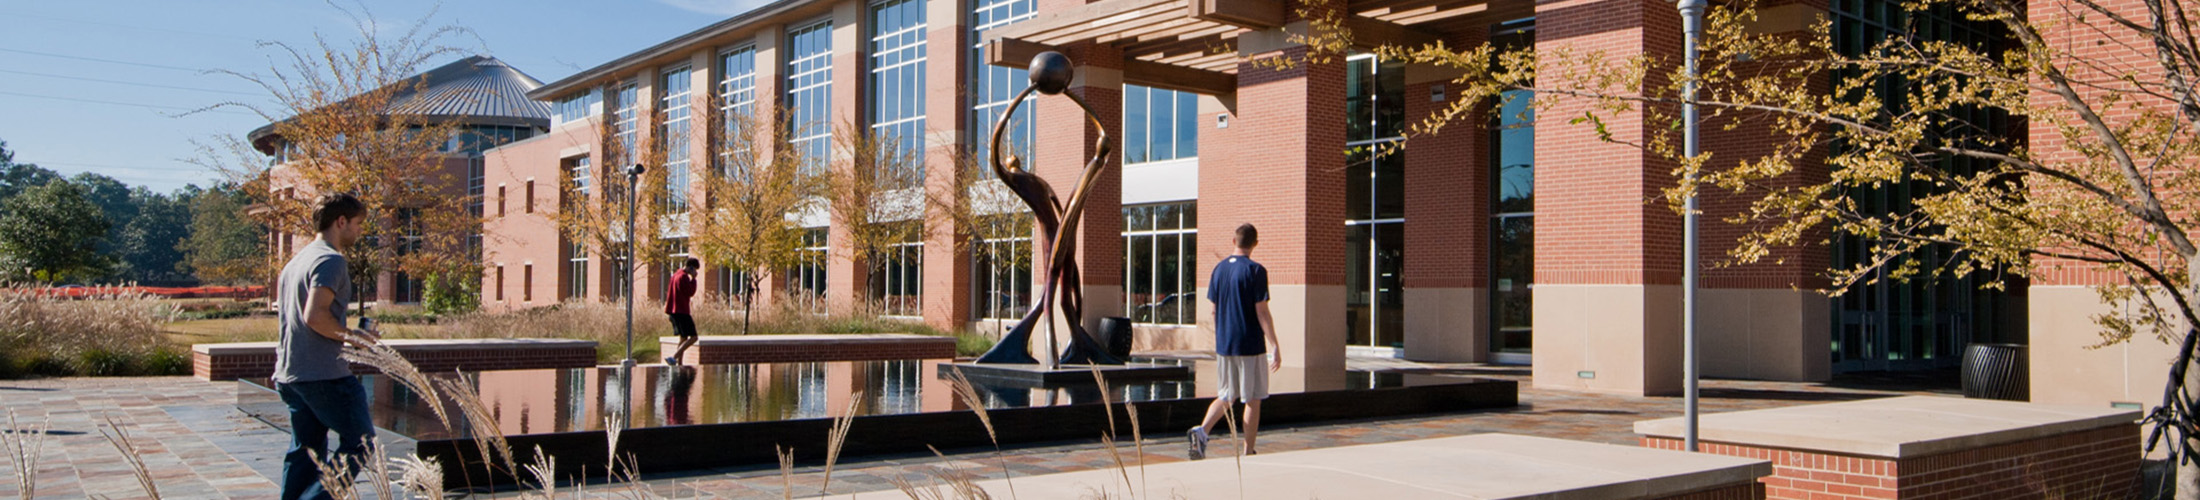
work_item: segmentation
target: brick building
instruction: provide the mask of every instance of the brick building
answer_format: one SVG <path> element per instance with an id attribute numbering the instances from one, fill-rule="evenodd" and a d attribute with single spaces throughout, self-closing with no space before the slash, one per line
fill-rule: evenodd
<path id="1" fill-rule="evenodd" d="M 1373 160 L 1364 151 L 1403 140 L 1403 131 L 1458 98 L 1447 70 L 1382 60 L 1371 54 L 1281 66 L 1253 61 L 1302 53 L 1300 3 L 1275 0 L 780 0 L 535 89 L 529 96 L 557 104 L 550 132 L 491 151 L 485 183 L 526 192 L 486 222 L 484 304 L 501 309 L 541 306 L 565 300 L 617 300 L 616 268 L 560 232 L 542 207 L 602 200 L 611 181 L 603 130 L 643 145 L 660 133 L 708 137 L 718 112 L 751 112 L 781 102 L 798 121 L 774 145 L 830 153 L 829 138 L 849 126 L 924 138 L 903 143 L 923 149 L 932 186 L 953 185 L 952 154 L 979 150 L 1009 98 L 1025 86 L 1024 64 L 1040 50 L 1061 50 L 1079 66 L 1070 91 L 1092 106 L 1120 146 L 1110 174 L 1097 182 L 1079 238 L 1088 325 L 1107 315 L 1134 318 L 1138 349 L 1198 349 L 1213 343 L 1199 299 L 1209 266 L 1230 252 L 1231 228 L 1249 221 L 1263 230 L 1257 259 L 1268 267 L 1286 365 L 1341 370 L 1347 353 L 1439 361 L 1531 363 L 1537 386 L 1639 394 L 1674 394 L 1681 386 L 1681 219 L 1652 199 L 1673 182 L 1671 163 L 1567 122 L 1580 113 L 1564 104 L 1538 115 L 1523 113 L 1524 94 Z M 2030 323 L 2067 322 L 2026 315 L 2025 292 L 1985 292 L 1964 279 L 1873 284 L 1836 300 L 1817 294 L 1824 268 L 1848 263 L 1870 242 L 1839 240 L 1828 246 L 1786 249 L 1783 262 L 1703 271 L 1701 319 L 1705 376 L 1820 381 L 1837 371 L 1954 367 L 1968 342 L 2026 342 Z M 907 243 L 875 267 L 845 257 L 842 228 L 811 216 L 818 263 L 767 277 L 776 299 L 814 297 L 841 314 L 866 301 L 903 304 L 885 311 L 940 327 L 989 331 L 1020 316 L 1031 300 L 1030 267 L 999 265 L 998 252 L 1030 252 L 1029 237 L 1008 234 L 959 251 L 945 233 Z M 1681 20 L 1665 0 L 1350 0 L 1346 19 L 1360 43 L 1497 44 L 1679 58 Z M 1068 100 L 1048 97 L 1026 105 L 1009 127 L 1010 141 L 1059 190 L 1072 183 L 1099 133 Z M 1764 3 L 1759 27 L 1776 32 L 1806 30 L 1820 15 L 1834 22 L 1837 46 L 1862 47 L 1901 29 L 1890 1 L 1792 0 Z M 1748 200 L 1707 197 L 1703 256 L 1715 262 L 1744 229 L 1717 222 Z M 1706 126 L 1705 150 L 1737 153 L 1771 146 L 1769 138 Z M 681 146 L 666 165 L 684 180 L 713 170 L 705 148 Z M 1960 19 L 1919 16 L 1946 40 L 1987 36 Z M 1618 142 L 1640 140 L 1652 123 L 1632 114 L 1605 129 Z M 665 265 L 635 275 L 643 298 L 659 296 Z M 728 274 L 705 266 L 704 291 L 731 292 Z M 696 109 L 694 93 L 715 92 L 720 109 Z M 676 179 L 669 187 L 697 196 L 698 183 Z M 1909 192 L 1892 188 L 1874 199 L 1899 199 Z M 1797 175 L 1824 176 L 1822 164 Z M 561 177 L 581 190 L 561 192 Z"/>
<path id="2" fill-rule="evenodd" d="M 470 56 L 400 80 L 413 87 L 390 97 L 391 115 L 406 115 L 416 123 L 455 123 L 455 135 L 442 147 L 441 169 L 420 174 L 422 181 L 439 184 L 433 188 L 454 199 L 464 197 L 472 200 L 468 208 L 476 216 L 482 215 L 485 167 L 484 152 L 498 145 L 541 134 L 549 126 L 549 104 L 527 98 L 526 93 L 543 83 L 491 56 Z M 272 123 L 249 132 L 248 139 L 254 148 L 270 158 L 270 189 L 285 196 L 302 197 L 315 196 L 310 187 L 298 186 L 298 176 L 292 169 L 292 148 Z M 358 301 L 381 305 L 418 303 L 423 298 L 424 278 L 395 270 L 384 270 L 371 282 L 356 283 Z M 266 247 L 277 264 L 293 255 L 296 248 L 310 242 L 314 235 L 270 233 Z M 419 238 L 399 236 L 391 244 L 400 245 L 400 251 L 422 251 Z"/>

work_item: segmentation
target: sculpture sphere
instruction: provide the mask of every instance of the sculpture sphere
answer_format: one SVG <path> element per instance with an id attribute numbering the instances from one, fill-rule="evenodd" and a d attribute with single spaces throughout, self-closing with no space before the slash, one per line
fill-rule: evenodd
<path id="1" fill-rule="evenodd" d="M 1034 57 L 1029 67 L 1029 77 L 1032 87 L 1041 93 L 1051 95 L 1059 94 L 1068 88 L 1074 77 L 1074 71 L 1070 58 L 1058 52 L 1046 51 Z"/>

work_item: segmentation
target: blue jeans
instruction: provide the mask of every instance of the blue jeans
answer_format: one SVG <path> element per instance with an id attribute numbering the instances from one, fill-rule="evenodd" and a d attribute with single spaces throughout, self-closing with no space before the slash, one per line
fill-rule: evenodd
<path id="1" fill-rule="evenodd" d="M 284 459 L 282 500 L 310 499 L 319 500 L 332 498 L 320 483 L 321 462 L 339 463 L 346 469 L 343 477 L 350 478 L 358 472 L 373 441 L 374 431 L 363 385 L 356 376 L 327 380 L 276 384 L 277 391 L 289 410 L 293 439 Z M 338 436 L 337 450 L 333 456 L 327 450 L 327 434 L 333 430 Z"/>

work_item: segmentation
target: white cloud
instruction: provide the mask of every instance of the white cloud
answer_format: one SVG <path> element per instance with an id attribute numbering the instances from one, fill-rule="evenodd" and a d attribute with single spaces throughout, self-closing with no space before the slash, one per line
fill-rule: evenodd
<path id="1" fill-rule="evenodd" d="M 723 16 L 729 16 L 747 11 L 764 4 L 766 0 L 657 0 L 661 3 L 680 9 L 699 13 Z"/>

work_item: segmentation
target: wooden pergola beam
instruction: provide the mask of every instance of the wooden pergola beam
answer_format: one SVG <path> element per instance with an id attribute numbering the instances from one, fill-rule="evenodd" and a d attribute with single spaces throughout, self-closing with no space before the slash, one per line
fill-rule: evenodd
<path id="1" fill-rule="evenodd" d="M 1230 95 L 1236 92 L 1237 76 L 1232 74 L 1127 58 L 1124 62 L 1123 75 L 1125 83 L 1215 96 Z"/>
<path id="2" fill-rule="evenodd" d="M 1356 15 L 1346 15 L 1344 25 L 1352 33 L 1353 43 L 1364 47 L 1387 46 L 1415 47 L 1434 43 L 1440 40 L 1439 36 L 1417 29 L 1399 24 Z"/>
<path id="3" fill-rule="evenodd" d="M 1060 51 L 1057 47 L 1011 38 L 988 38 L 983 47 L 983 64 L 1015 68 L 1027 68 L 1035 56 L 1046 51 Z"/>
<path id="4" fill-rule="evenodd" d="M 1213 22 L 1257 30 L 1271 29 L 1283 26 L 1285 17 L 1284 3 L 1280 0 L 1191 0 L 1189 7 L 1191 17 Z"/>

